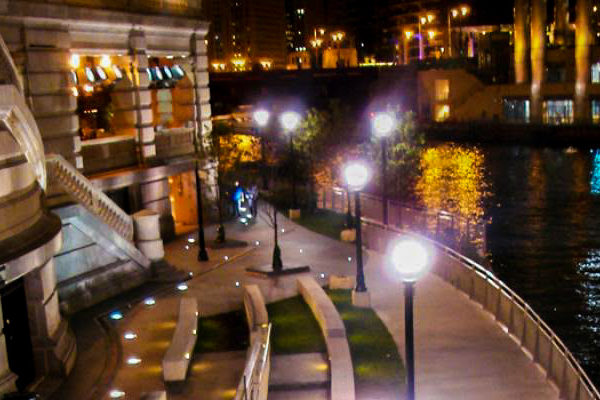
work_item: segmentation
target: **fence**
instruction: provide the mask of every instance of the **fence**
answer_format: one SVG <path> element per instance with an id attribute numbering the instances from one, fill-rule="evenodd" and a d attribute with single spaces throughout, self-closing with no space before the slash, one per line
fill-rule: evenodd
<path id="1" fill-rule="evenodd" d="M 270 369 L 270 346 L 271 330 L 272 324 L 265 327 L 260 327 L 261 333 L 253 342 L 250 349 L 243 375 L 238 385 L 234 399 L 237 400 L 267 400 Z"/>
<path id="2" fill-rule="evenodd" d="M 421 211 L 415 212 L 413 220 L 393 219 L 392 216 L 403 218 L 411 214 L 391 211 L 387 227 L 378 221 L 382 217 L 381 202 L 372 196 L 364 196 L 365 200 L 374 204 L 370 212 L 362 219 L 363 241 L 366 247 L 381 252 L 386 252 L 389 243 L 413 227 L 417 227 L 413 234 L 429 242 L 439 251 L 447 255 L 449 262 L 437 263 L 433 272 L 469 296 L 471 300 L 477 303 L 494 316 L 495 320 L 504 327 L 504 329 L 521 347 L 546 373 L 548 379 L 556 384 L 560 392 L 560 398 L 568 400 L 600 400 L 600 394 L 578 362 L 560 339 L 528 304 L 490 271 L 452 249 L 428 237 L 431 232 L 430 218 L 432 213 Z M 348 206 L 343 202 L 344 190 L 334 188 L 328 191 L 323 191 L 318 204 L 333 210 L 344 211 Z M 477 240 L 479 227 L 469 227 L 468 223 L 461 229 L 460 225 L 465 223 L 450 217 L 449 226 L 458 225 L 458 230 L 462 232 L 471 240 Z M 433 213 L 436 230 L 440 227 L 439 217 L 441 213 Z"/>
<path id="3" fill-rule="evenodd" d="M 477 221 L 443 211 L 431 210 L 413 207 L 388 199 L 388 224 L 391 226 L 412 231 L 440 242 L 462 253 L 484 257 L 487 251 L 486 232 L 486 221 Z M 322 187 L 317 189 L 319 207 L 345 213 L 348 209 L 348 197 L 345 189 L 337 187 Z M 381 221 L 383 217 L 383 202 L 381 198 L 361 192 L 360 197 L 362 216 L 375 221 Z M 350 196 L 350 211 L 354 210 L 354 196 Z"/>

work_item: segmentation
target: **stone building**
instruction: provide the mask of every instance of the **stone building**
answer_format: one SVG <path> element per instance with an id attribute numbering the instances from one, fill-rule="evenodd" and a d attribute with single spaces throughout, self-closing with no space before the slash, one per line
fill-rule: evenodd
<path id="1" fill-rule="evenodd" d="M 33 381 L 43 391 L 40 378 L 66 376 L 73 364 L 77 348 L 64 317 L 145 282 L 164 255 L 162 240 L 172 238 L 178 229 L 193 229 L 196 214 L 194 172 L 198 160 L 205 198 L 216 199 L 216 167 L 210 156 L 211 113 L 206 42 L 208 23 L 200 19 L 200 0 L 125 1 L 79 0 L 39 1 L 0 0 L 0 37 L 3 51 L 0 66 L 0 266 L 0 299 L 2 303 L 4 334 L 0 336 L 0 394 L 14 389 L 16 376 L 19 388 L 30 387 Z"/>

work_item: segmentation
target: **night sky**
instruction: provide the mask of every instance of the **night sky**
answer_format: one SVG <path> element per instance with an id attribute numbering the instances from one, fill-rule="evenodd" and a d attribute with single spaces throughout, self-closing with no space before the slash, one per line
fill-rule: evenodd
<path id="1" fill-rule="evenodd" d="M 474 11 L 474 19 L 480 24 L 510 24 L 513 20 L 513 6 L 514 2 L 511 0 L 472 0 L 466 2 L 471 4 Z"/>

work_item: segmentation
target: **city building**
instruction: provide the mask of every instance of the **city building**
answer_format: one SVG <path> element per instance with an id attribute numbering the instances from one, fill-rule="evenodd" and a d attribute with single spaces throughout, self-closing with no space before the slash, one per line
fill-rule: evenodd
<path id="1" fill-rule="evenodd" d="M 207 0 L 205 14 L 211 23 L 210 31 L 207 38 L 210 65 L 213 72 L 281 69 L 285 68 L 287 61 L 285 29 L 286 23 L 285 7 L 282 1 L 276 0 Z"/>
<path id="2" fill-rule="evenodd" d="M 68 374 L 75 360 L 76 344 L 65 317 L 147 281 L 163 263 L 163 240 L 168 240 L 179 230 L 194 224 L 196 215 L 195 171 L 198 167 L 205 198 L 216 199 L 216 167 L 210 156 L 211 113 L 206 38 L 209 24 L 201 19 L 199 0 L 126 1 L 120 2 L 93 0 L 26 1 L 4 0 L 0 2 L 0 83 L 0 175 L 3 183 L 0 194 L 0 298 L 3 308 L 2 333 L 0 337 L 0 394 L 36 383 L 36 390 L 46 397 L 53 385 L 44 383 Z"/>

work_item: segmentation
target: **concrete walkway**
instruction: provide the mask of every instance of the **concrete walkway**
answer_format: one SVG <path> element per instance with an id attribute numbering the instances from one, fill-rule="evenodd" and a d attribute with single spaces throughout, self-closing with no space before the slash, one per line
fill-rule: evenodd
<path id="1" fill-rule="evenodd" d="M 558 399 L 558 393 L 546 380 L 544 375 L 487 314 L 465 296 L 435 276 L 428 276 L 416 285 L 416 331 L 417 394 L 419 399 Z M 240 308 L 242 304 L 242 285 L 249 283 L 259 284 L 267 303 L 297 294 L 295 276 L 268 280 L 246 274 L 245 268 L 269 264 L 272 251 L 272 230 L 261 221 L 250 227 L 235 224 L 227 230 L 228 236 L 251 243 L 247 248 L 209 250 L 210 263 L 196 262 L 197 247 L 186 249 L 188 236 L 182 237 L 166 246 L 167 260 L 178 267 L 194 274 L 186 291 L 178 291 L 175 284 L 155 296 L 155 305 L 146 305 L 141 301 L 122 311 L 125 318 L 111 323 L 119 335 L 122 358 L 109 388 L 126 392 L 126 398 L 138 399 L 144 391 L 163 390 L 161 362 L 174 330 L 178 301 L 181 296 L 193 296 L 197 298 L 201 315 L 210 315 Z M 351 275 L 355 274 L 354 247 L 313 233 L 282 218 L 280 242 L 285 266 L 310 265 L 312 275 L 325 285 L 322 274 L 342 274 Z M 243 353 L 203 354 L 192 361 L 189 382 L 168 398 L 181 399 L 185 398 L 224 399 L 233 397 L 245 362 Z M 380 255 L 370 252 L 365 270 L 374 308 L 387 326 L 403 354 L 403 304 L 401 284 L 388 275 Z M 366 399 L 388 399 L 387 394 L 373 392 L 359 397 Z M 322 398 L 323 389 L 313 397 L 308 393 L 297 393 L 304 398 Z M 124 332 L 134 332 L 138 337 L 132 341 L 124 339 Z M 142 360 L 138 365 L 126 364 L 131 356 Z M 214 238 L 214 231 L 207 230 L 207 238 Z"/>

